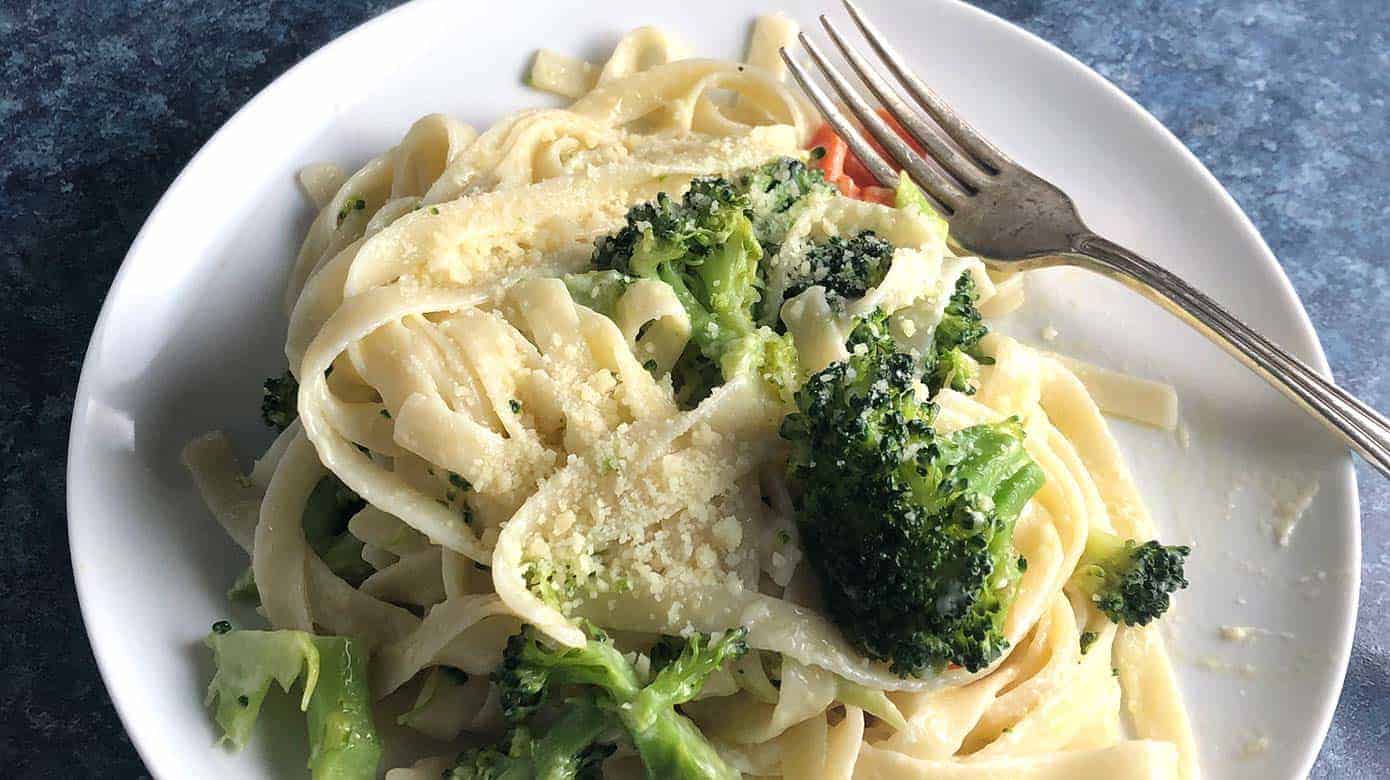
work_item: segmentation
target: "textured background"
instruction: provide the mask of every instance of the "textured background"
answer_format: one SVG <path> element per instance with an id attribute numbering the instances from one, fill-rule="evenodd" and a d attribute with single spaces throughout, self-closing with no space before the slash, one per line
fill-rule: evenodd
<path id="1" fill-rule="evenodd" d="M 106 696 L 83 632 L 69 570 L 63 495 L 67 428 L 82 356 L 106 289 L 143 220 L 186 161 L 229 115 L 297 60 L 391 4 L 361 0 L 239 1 L 220 11 L 199 0 L 2 0 L 0 14 L 0 461 L 5 463 L 0 521 L 0 763 L 10 777 L 134 777 L 145 773 Z M 1390 300 L 1390 166 L 1387 162 L 1390 3 L 1381 0 L 977 0 L 977 4 L 1036 32 L 1092 66 L 1141 102 L 1195 151 L 1253 218 L 1287 271 L 1312 316 L 1339 381 L 1381 409 L 1390 408 L 1390 334 L 1380 313 Z M 1390 492 L 1385 481 L 1360 466 L 1364 551 L 1360 621 L 1346 687 L 1313 777 L 1390 776 Z"/>

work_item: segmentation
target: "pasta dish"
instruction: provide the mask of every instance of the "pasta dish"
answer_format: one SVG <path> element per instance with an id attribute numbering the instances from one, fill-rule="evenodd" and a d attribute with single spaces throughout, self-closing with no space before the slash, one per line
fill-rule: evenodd
<path id="1" fill-rule="evenodd" d="M 601 66 L 543 50 L 534 58 L 530 85 L 572 100 L 567 108 L 520 110 L 481 133 L 440 113 L 418 119 L 397 145 L 349 174 L 330 164 L 309 165 L 300 180 L 318 211 L 288 274 L 285 374 L 268 380 L 261 414 L 279 435 L 248 471 L 220 431 L 190 442 L 183 457 L 211 512 L 251 560 L 227 595 L 265 618 L 266 629 L 217 621 L 207 639 L 217 666 L 207 697 L 225 742 L 243 747 L 273 686 L 293 693 L 308 722 L 308 764 L 316 778 L 577 778 L 639 776 L 658 778 L 1198 778 L 1194 741 L 1156 621 L 1182 586 L 1186 547 L 1162 545 L 1102 412 L 1169 427 L 1177 415 L 1171 390 L 1030 347 L 991 329 L 989 321 L 1022 304 L 1022 277 L 999 274 L 953 248 L 948 225 L 905 175 L 893 188 L 877 183 L 786 82 L 778 51 L 796 32 L 788 18 L 760 17 L 744 62 L 694 58 L 658 29 L 631 31 Z"/>

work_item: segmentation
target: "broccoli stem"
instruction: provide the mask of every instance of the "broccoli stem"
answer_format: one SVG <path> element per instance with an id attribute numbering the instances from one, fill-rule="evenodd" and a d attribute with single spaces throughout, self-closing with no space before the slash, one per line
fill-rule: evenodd
<path id="1" fill-rule="evenodd" d="M 375 777 L 382 749 L 372 721 L 371 696 L 367 679 L 367 652 L 350 637 L 316 636 L 300 631 L 235 631 L 225 622 L 217 624 L 205 641 L 213 651 L 217 671 L 210 685 L 208 702 L 215 705 L 217 721 L 228 741 L 238 748 L 244 746 L 273 681 L 288 691 L 297 679 L 304 679 L 301 706 L 306 712 L 310 749 L 309 764 L 314 780 L 370 780 Z"/>
<path id="2" fill-rule="evenodd" d="M 885 722 L 897 731 L 907 731 L 910 727 L 907 721 L 893 701 L 881 690 L 870 689 L 841 678 L 837 680 L 836 700 L 848 705 L 857 707 Z"/>
<path id="3" fill-rule="evenodd" d="M 586 750 L 601 736 L 613 726 L 609 715 L 588 701 L 574 701 L 566 710 L 564 715 L 548 729 L 544 737 L 537 742 L 533 750 L 536 780 L 562 780 L 576 777 L 587 762 Z"/>
<path id="4" fill-rule="evenodd" d="M 692 721 L 676 711 L 675 706 L 694 699 L 710 674 L 747 650 L 743 642 L 744 631 L 728 633 L 712 645 L 704 635 L 692 637 L 680 655 L 660 670 L 653 681 L 618 711 L 634 742 L 651 778 L 739 778 L 739 773 L 728 768 Z"/>
<path id="5" fill-rule="evenodd" d="M 684 272 L 670 262 L 663 262 L 657 269 L 657 277 L 670 286 L 691 320 L 692 340 L 703 356 L 718 365 L 726 382 L 742 370 L 742 352 L 736 348 L 741 340 L 751 337 L 756 329 L 751 313 L 754 272 L 762 250 L 750 236 L 740 233 L 713 250 L 699 261 L 697 276 Z M 698 284 L 703 290 L 692 289 L 692 284 Z"/>
<path id="6" fill-rule="evenodd" d="M 310 746 L 310 766 L 314 780 L 352 780 L 356 778 L 374 778 L 382 753 L 382 746 L 373 726 L 367 671 L 367 652 L 352 640 L 344 637 L 317 636 L 312 639 L 320 655 L 319 679 L 309 702 L 307 717 Z"/>
<path id="7" fill-rule="evenodd" d="M 629 730 L 636 748 L 644 764 L 648 780 L 679 778 L 683 780 L 739 780 L 742 774 L 727 765 L 693 722 L 673 709 L 661 711 L 646 728 L 638 730 L 630 722 L 631 718 L 620 715 Z"/>
<path id="8" fill-rule="evenodd" d="M 1087 536 L 1087 540 L 1078 569 L 1080 575 L 1085 568 L 1084 576 L 1077 580 L 1078 587 L 1089 594 L 1093 594 L 1105 585 L 1109 578 L 1109 573 L 1128 557 L 1125 553 L 1126 545 L 1134 543 L 1116 534 L 1097 529 L 1091 529 Z"/>
<path id="9" fill-rule="evenodd" d="M 1126 539 L 1117 535 L 1093 528 L 1089 531 L 1083 553 L 1068 583 L 1074 587 L 1089 601 L 1098 605 L 1104 594 L 1111 592 L 1117 583 L 1117 572 L 1124 568 Z"/>

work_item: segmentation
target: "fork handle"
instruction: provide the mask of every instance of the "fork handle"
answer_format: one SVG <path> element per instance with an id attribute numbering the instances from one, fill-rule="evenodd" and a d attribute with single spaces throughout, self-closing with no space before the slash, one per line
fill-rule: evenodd
<path id="1" fill-rule="evenodd" d="M 1170 272 L 1123 247 L 1092 233 L 1075 238 L 1072 262 L 1115 279 L 1172 312 L 1250 368 L 1333 431 L 1381 473 L 1390 477 L 1390 422 L 1385 417 L 1240 321 L 1204 294 Z"/>

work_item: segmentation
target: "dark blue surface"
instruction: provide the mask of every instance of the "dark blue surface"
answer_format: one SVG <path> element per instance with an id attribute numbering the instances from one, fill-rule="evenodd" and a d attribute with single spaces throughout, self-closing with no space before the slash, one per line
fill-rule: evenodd
<path id="1" fill-rule="evenodd" d="M 227 3 L 236 10 L 215 10 L 200 0 L 100 0 L 91 3 L 6 0 L 0 6 L 0 372 L 0 456 L 5 464 L 0 522 L 0 765 L 10 777 L 130 777 L 145 773 L 107 700 L 83 632 L 68 565 L 63 490 L 67 426 L 82 355 L 106 289 L 138 227 L 180 168 L 227 117 L 295 61 L 391 4 L 358 0 Z M 1390 334 L 1381 311 L 1390 303 L 1390 115 L 1385 104 L 1390 73 L 1390 4 L 1383 0 L 979 0 L 977 4 L 1026 27 L 1077 56 L 1134 96 L 1195 151 L 1249 213 L 1283 264 L 1312 316 L 1339 381 L 1381 409 L 1390 409 Z M 1359 466 L 1365 534 L 1360 618 L 1350 670 L 1330 735 L 1313 773 L 1315 777 L 1390 777 L 1390 492 L 1385 481 Z"/>

